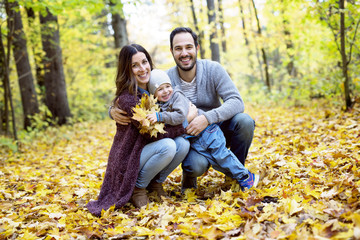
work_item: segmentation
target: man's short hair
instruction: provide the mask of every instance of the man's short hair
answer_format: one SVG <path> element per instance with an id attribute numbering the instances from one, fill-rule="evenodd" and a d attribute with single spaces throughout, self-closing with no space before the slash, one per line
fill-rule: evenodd
<path id="1" fill-rule="evenodd" d="M 176 34 L 184 32 L 186 33 L 190 33 L 194 41 L 195 45 L 196 48 L 198 45 L 198 37 L 196 33 L 192 31 L 192 29 L 188 27 L 178 27 L 176 28 L 171 32 L 170 37 L 170 44 L 171 50 L 173 47 L 173 38 L 174 38 Z"/>

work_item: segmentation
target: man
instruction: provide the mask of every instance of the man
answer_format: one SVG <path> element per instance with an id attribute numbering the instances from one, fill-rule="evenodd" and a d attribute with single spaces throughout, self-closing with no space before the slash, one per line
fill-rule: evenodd
<path id="1" fill-rule="evenodd" d="M 236 87 L 225 70 L 219 63 L 207 60 L 197 60 L 197 52 L 200 47 L 198 43 L 198 37 L 190 28 L 178 27 L 173 30 L 170 35 L 170 50 L 174 59 L 176 66 L 168 70 L 168 74 L 174 87 L 179 86 L 189 100 L 197 107 L 205 111 L 205 113 L 196 117 L 188 126 L 186 130 L 188 134 L 196 136 L 206 128 L 209 124 L 216 123 L 220 126 L 225 136 L 227 145 L 243 165 L 245 165 L 245 161 L 251 144 L 254 132 L 255 124 L 253 120 L 248 114 L 244 113 L 244 103 Z M 183 171 L 182 190 L 197 187 L 197 177 L 202 175 L 210 166 L 209 161 L 203 156 L 191 149 L 182 164 Z M 130 120 L 125 116 L 121 116 L 121 110 L 115 108 L 110 110 L 110 114 L 115 120 L 121 124 L 127 124 Z M 224 101 L 221 105 L 220 98 Z M 221 172 L 221 168 L 216 170 Z"/>

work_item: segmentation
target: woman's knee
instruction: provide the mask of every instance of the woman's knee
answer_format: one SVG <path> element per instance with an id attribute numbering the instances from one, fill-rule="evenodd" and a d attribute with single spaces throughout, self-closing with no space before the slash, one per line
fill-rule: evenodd
<path id="1" fill-rule="evenodd" d="M 174 139 L 174 140 L 176 144 L 176 152 L 179 154 L 186 156 L 189 151 L 190 147 L 190 144 L 188 140 L 183 138 L 184 137 L 178 137 Z"/>
<path id="2" fill-rule="evenodd" d="M 172 159 L 176 153 L 176 144 L 174 140 L 169 138 L 165 138 L 165 139 L 158 140 L 161 141 L 161 146 L 160 144 L 158 153 L 162 155 L 165 155 L 171 158 Z"/>

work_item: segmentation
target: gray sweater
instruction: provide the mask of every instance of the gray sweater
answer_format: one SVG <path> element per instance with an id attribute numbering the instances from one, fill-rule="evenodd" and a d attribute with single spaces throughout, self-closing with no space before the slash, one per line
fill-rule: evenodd
<path id="1" fill-rule="evenodd" d="M 189 110 L 189 104 L 190 102 L 179 88 L 180 87 L 175 87 L 174 90 L 173 94 L 171 98 L 168 102 L 162 103 L 159 104 L 161 109 L 161 112 L 159 113 L 160 121 L 161 122 L 172 125 L 177 125 L 182 124 L 185 120 Z"/>
<path id="2" fill-rule="evenodd" d="M 192 103 L 200 109 L 204 111 L 202 114 L 207 118 L 209 124 L 216 123 L 227 120 L 231 118 L 238 113 L 244 112 L 244 104 L 239 92 L 235 85 L 226 71 L 219 63 L 208 60 L 197 60 L 196 65 L 197 101 Z M 173 87 L 177 86 L 181 88 L 181 80 L 178 73 L 177 67 L 176 66 L 169 69 L 167 72 L 172 82 Z M 220 101 L 220 97 L 223 101 L 222 105 Z"/>

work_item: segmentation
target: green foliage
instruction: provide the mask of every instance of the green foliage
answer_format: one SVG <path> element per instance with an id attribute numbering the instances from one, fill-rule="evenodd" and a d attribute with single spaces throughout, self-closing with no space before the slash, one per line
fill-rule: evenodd
<path id="1" fill-rule="evenodd" d="M 337 8 L 338 1 L 278 0 L 266 1 L 257 9 L 262 23 L 262 37 L 257 36 L 254 14 L 249 1 L 242 1 L 246 31 L 242 30 L 242 19 L 240 15 L 239 1 L 223 1 L 224 15 L 228 53 L 221 52 L 221 62 L 228 71 L 246 101 L 264 103 L 269 100 L 290 104 L 301 105 L 314 98 L 334 99 L 337 101 L 343 90 L 341 71 L 339 67 L 340 54 L 334 36 L 338 36 L 339 15 Z M 58 17 L 62 52 L 68 99 L 72 115 L 71 123 L 107 118 L 107 110 L 115 91 L 114 81 L 117 50 L 113 50 L 113 39 L 109 12 L 114 11 L 121 14 L 124 6 L 130 4 L 135 6 L 134 16 L 124 15 L 127 19 L 130 41 L 142 44 L 149 50 L 158 68 L 166 69 L 175 65 L 168 51 L 168 36 L 164 37 L 164 42 L 157 41 L 148 36 L 149 31 L 142 31 L 143 28 L 156 28 L 157 19 L 145 24 L 141 15 L 143 7 L 150 6 L 159 1 L 114 1 L 115 5 L 110 8 L 109 1 L 97 0 L 53 0 L 35 1 L 19 0 L 34 77 L 35 75 L 35 60 L 40 63 L 44 56 L 41 46 L 39 19 L 37 15 L 33 24 L 29 25 L 25 7 L 31 7 L 37 14 L 48 9 Z M 360 38 L 355 36 L 356 24 L 359 18 L 359 5 L 347 2 L 345 12 L 346 16 L 347 52 L 353 43 L 351 63 L 348 68 L 352 79 L 351 90 L 355 98 L 359 96 L 360 88 L 359 48 Z M 166 27 L 168 32 L 175 27 L 182 25 L 194 27 L 189 1 L 167 0 L 166 7 L 168 16 Z M 203 2 L 193 1 L 199 27 L 205 33 L 204 42 L 201 47 L 206 49 L 206 57 L 210 58 L 208 35 L 210 34 L 207 17 L 206 6 Z M 22 127 L 22 108 L 15 66 L 11 58 L 10 76 L 16 119 L 18 128 Z M 40 114 L 34 116 L 32 131 L 52 126 L 46 117 L 49 113 L 43 101 L 44 97 L 39 86 L 36 86 L 41 110 Z M 267 53 L 272 86 L 272 91 L 269 95 L 265 87 L 263 74 L 260 69 L 262 62 L 260 49 L 263 46 Z M 291 62 L 296 67 L 297 75 L 291 77 L 287 71 L 287 67 Z M 2 25 L 6 23 L 5 15 L 2 11 L 1 19 Z M 2 27 L 3 37 L 7 34 L 7 27 Z M 245 46 L 245 35 L 250 42 Z M 328 27 L 333 25 L 333 31 Z M 291 41 L 291 47 L 286 46 Z M 134 32 L 140 29 L 140 33 Z"/>
<path id="2" fill-rule="evenodd" d="M 0 134 L 0 149 L 2 152 L 4 148 L 7 151 L 16 152 L 18 151 L 18 147 L 17 146 L 16 141 L 15 141 L 12 139 L 8 137 L 2 136 Z"/>

